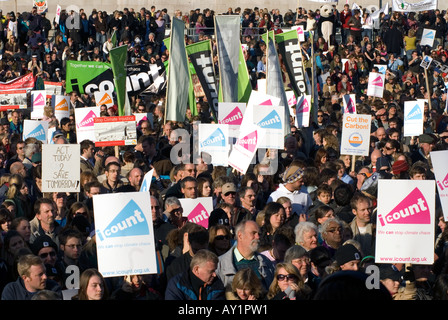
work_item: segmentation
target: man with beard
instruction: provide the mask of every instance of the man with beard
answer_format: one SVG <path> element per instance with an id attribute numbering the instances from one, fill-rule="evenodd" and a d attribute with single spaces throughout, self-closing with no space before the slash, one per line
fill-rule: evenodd
<path id="1" fill-rule="evenodd" d="M 257 252 L 260 239 L 260 229 L 257 223 L 251 220 L 244 220 L 235 227 L 235 233 L 236 245 L 224 254 L 220 256 L 218 266 L 216 272 L 218 276 L 224 284 L 226 288 L 230 286 L 236 273 L 243 268 L 251 268 L 256 274 L 262 282 L 265 289 L 268 290 L 273 280 L 274 272 L 275 267 L 267 257 Z"/>

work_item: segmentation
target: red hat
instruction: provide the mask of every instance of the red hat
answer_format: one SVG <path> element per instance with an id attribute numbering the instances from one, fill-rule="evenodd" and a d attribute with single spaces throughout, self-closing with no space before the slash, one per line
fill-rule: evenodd
<path id="1" fill-rule="evenodd" d="M 406 172 L 409 168 L 409 167 L 408 163 L 404 160 L 398 160 L 394 162 L 392 166 L 392 172 L 394 175 L 398 175 L 403 172 Z"/>

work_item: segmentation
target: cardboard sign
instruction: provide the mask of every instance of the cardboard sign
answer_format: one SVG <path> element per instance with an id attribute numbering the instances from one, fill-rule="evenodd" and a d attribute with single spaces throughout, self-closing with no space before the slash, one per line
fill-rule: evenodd
<path id="1" fill-rule="evenodd" d="M 386 74 L 387 66 L 388 65 L 380 64 L 374 64 L 373 66 L 377 68 L 378 68 L 378 72 L 385 75 Z"/>
<path id="2" fill-rule="evenodd" d="M 376 228 L 377 227 L 375 261 L 377 263 L 398 263 L 431 264 L 434 262 L 435 185 L 434 180 L 398 180 L 380 179 L 378 182 L 378 202 Z"/>
<path id="3" fill-rule="evenodd" d="M 183 210 L 183 216 L 188 218 L 188 221 L 195 223 L 204 227 L 204 228 L 208 228 L 208 220 L 213 209 L 213 197 L 200 197 L 195 199 L 186 199 L 188 198 L 179 199 L 181 206 Z"/>
<path id="4" fill-rule="evenodd" d="M 405 101 L 404 106 L 404 126 L 403 131 L 405 137 L 410 136 L 417 136 L 423 133 L 424 109 L 424 100 L 418 100 L 416 101 Z"/>
<path id="5" fill-rule="evenodd" d="M 0 111 L 4 111 L 18 109 L 26 109 L 27 107 L 27 91 L 25 90 L 10 90 L 12 91 L 7 91 L 3 93 L 0 92 Z"/>
<path id="6" fill-rule="evenodd" d="M 284 136 L 285 116 L 284 107 L 278 106 L 265 107 L 259 106 L 261 107 L 256 106 L 253 110 L 253 119 L 254 123 L 260 127 L 260 131 L 264 131 L 264 139 L 260 141 L 259 148 L 278 149 L 284 149 Z"/>
<path id="7" fill-rule="evenodd" d="M 155 249 L 153 225 L 152 220 L 151 205 L 149 193 L 141 192 L 128 192 L 124 193 L 102 194 L 93 196 L 94 217 L 95 221 L 98 262 L 98 268 L 104 277 L 112 277 L 128 275 L 149 274 L 153 274 L 158 272 L 158 268 Z"/>
<path id="8" fill-rule="evenodd" d="M 211 164 L 218 166 L 228 166 L 228 158 L 230 149 L 229 140 L 229 125 L 223 124 L 199 124 L 198 132 L 199 134 L 198 145 L 198 149 L 200 153 L 204 152 L 210 154 L 211 158 Z"/>
<path id="9" fill-rule="evenodd" d="M 101 107 L 102 105 L 106 105 L 107 109 L 108 108 L 114 105 L 114 102 L 112 92 L 96 91 L 94 93 L 95 102 L 97 107 Z"/>
<path id="10" fill-rule="evenodd" d="M 422 33 L 420 45 L 423 46 L 427 46 L 431 47 L 433 46 L 436 32 L 436 30 L 424 28 Z"/>
<path id="11" fill-rule="evenodd" d="M 149 192 L 153 176 L 154 170 L 155 169 L 152 169 L 146 173 L 144 177 L 139 191 L 142 192 Z"/>
<path id="12" fill-rule="evenodd" d="M 31 91 L 31 105 L 32 109 L 31 114 L 31 119 L 42 119 L 44 114 L 44 109 L 46 105 L 46 91 L 44 90 L 35 90 Z"/>
<path id="13" fill-rule="evenodd" d="M 42 192 L 80 192 L 80 148 L 78 144 L 42 144 Z"/>
<path id="14" fill-rule="evenodd" d="M 94 143 L 96 140 L 94 126 L 94 119 L 100 116 L 100 107 L 86 107 L 84 108 L 74 108 L 75 116 L 77 143 L 81 143 L 84 140 L 90 140 Z"/>
<path id="15" fill-rule="evenodd" d="M 233 147 L 228 160 L 229 165 L 235 169 L 243 174 L 245 174 L 254 157 L 259 146 L 260 142 L 264 137 L 264 131 L 260 130 L 258 126 L 254 124 L 249 124 L 242 127 L 241 130 L 240 135 Z"/>
<path id="16" fill-rule="evenodd" d="M 298 97 L 296 107 L 296 112 L 295 125 L 299 128 L 309 127 L 310 118 L 311 102 L 311 95 L 303 95 Z"/>
<path id="17" fill-rule="evenodd" d="M 137 145 L 137 137 L 135 116 L 124 116 L 102 117 L 98 117 L 94 118 L 95 146 L 101 147 L 104 146 Z"/>
<path id="18" fill-rule="evenodd" d="M 343 113 L 349 113 L 356 114 L 356 95 L 354 94 L 348 94 L 343 96 Z"/>
<path id="19" fill-rule="evenodd" d="M 154 128 L 154 117 L 153 113 L 133 113 L 133 114 L 135 117 L 137 126 L 140 126 L 142 121 L 147 120 L 150 122 L 151 128 L 155 129 Z"/>
<path id="20" fill-rule="evenodd" d="M 246 109 L 246 103 L 232 103 L 218 102 L 218 124 L 225 124 L 229 125 L 229 137 L 237 138 L 239 134 L 239 129 L 243 121 L 244 116 Z"/>
<path id="21" fill-rule="evenodd" d="M 52 100 L 52 104 L 54 108 L 54 115 L 60 122 L 62 118 L 71 116 L 70 115 L 70 111 L 71 105 L 70 98 L 69 96 L 59 95 L 53 95 Z"/>
<path id="22" fill-rule="evenodd" d="M 349 155 L 357 155 L 368 156 L 370 148 L 371 115 L 353 114 L 347 114 L 347 113 L 343 115 L 343 121 L 341 141 L 341 147 L 340 154 Z"/>
<path id="23" fill-rule="evenodd" d="M 49 123 L 46 121 L 42 121 L 24 119 L 23 134 L 23 138 L 24 140 L 28 138 L 35 138 L 40 141 L 44 143 L 47 143 L 48 130 Z"/>
<path id="24" fill-rule="evenodd" d="M 383 96 L 384 87 L 385 83 L 385 75 L 380 73 L 370 72 L 369 77 L 367 93 L 368 96 L 372 96 L 382 98 Z"/>
<path id="25" fill-rule="evenodd" d="M 295 107 L 297 104 L 297 99 L 294 92 L 291 90 L 287 91 L 285 91 L 286 97 L 287 95 L 288 106 L 291 107 Z"/>
<path id="26" fill-rule="evenodd" d="M 434 151 L 430 153 L 431 161 L 434 171 L 435 179 L 440 200 L 444 218 L 445 221 L 448 221 L 448 169 L 446 165 L 448 162 L 448 151 L 445 150 L 441 151 Z"/>

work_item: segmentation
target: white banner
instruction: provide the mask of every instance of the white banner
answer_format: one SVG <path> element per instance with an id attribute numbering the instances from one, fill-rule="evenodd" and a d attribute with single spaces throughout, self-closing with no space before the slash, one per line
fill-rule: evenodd
<path id="1" fill-rule="evenodd" d="M 54 114 L 58 121 L 62 121 L 60 120 L 65 117 L 69 117 L 71 108 L 70 105 L 70 98 L 69 96 L 61 95 L 53 95 L 52 100 L 52 104 L 54 107 Z"/>
<path id="2" fill-rule="evenodd" d="M 48 134 L 48 129 L 49 123 L 46 121 L 30 120 L 26 119 L 24 120 L 23 131 L 23 140 L 27 139 L 28 138 L 35 138 L 43 143 L 47 144 Z"/>
<path id="3" fill-rule="evenodd" d="M 76 130 L 77 142 L 80 143 L 84 140 L 90 140 L 94 143 L 96 140 L 94 126 L 94 119 L 100 116 L 100 107 L 88 107 L 84 108 L 74 108 L 75 116 Z"/>
<path id="4" fill-rule="evenodd" d="M 447 149 L 442 151 L 434 151 L 430 153 L 431 161 L 434 171 L 435 179 L 437 187 L 442 209 L 445 222 L 448 221 L 448 169 L 447 165 L 448 161 L 448 153 Z"/>
<path id="5" fill-rule="evenodd" d="M 417 136 L 423 133 L 423 124 L 424 116 L 423 118 L 424 110 L 424 100 L 418 100 L 416 101 L 405 101 L 404 106 L 404 127 L 403 131 L 405 137 L 410 136 Z"/>
<path id="6" fill-rule="evenodd" d="M 383 96 L 384 87 L 385 83 L 385 75 L 380 73 L 370 72 L 369 75 L 368 87 L 367 94 L 368 96 L 372 96 L 382 98 Z"/>
<path id="7" fill-rule="evenodd" d="M 432 10 L 436 10 L 437 8 L 437 0 L 425 0 L 420 2 L 414 3 L 409 3 L 402 0 L 392 0 L 392 11 L 395 12 L 395 11 L 400 12 L 418 12 Z"/>
<path id="8" fill-rule="evenodd" d="M 427 46 L 431 47 L 433 46 L 436 32 L 436 30 L 423 28 L 423 33 L 422 33 L 420 45 L 423 46 L 427 45 Z"/>
<path id="9" fill-rule="evenodd" d="M 31 92 L 31 104 L 32 108 L 31 115 L 30 114 L 31 119 L 42 119 L 44 115 L 44 109 L 46 105 L 46 91 L 44 90 L 34 90 L 32 91 Z"/>
<path id="10" fill-rule="evenodd" d="M 213 197 L 198 197 L 200 198 L 193 199 L 183 198 L 179 199 L 181 206 L 183 210 L 183 216 L 188 218 L 188 221 L 195 223 L 204 227 L 204 228 L 208 228 L 208 222 L 210 215 L 213 210 Z"/>
<path id="11" fill-rule="evenodd" d="M 149 193 L 143 192 L 127 192 L 125 193 L 103 194 L 93 196 L 94 217 L 95 221 L 98 263 L 98 268 L 104 277 L 113 277 L 129 275 L 150 274 L 158 273 L 158 269 L 155 248 L 150 197 Z"/>
<path id="12" fill-rule="evenodd" d="M 239 134 L 239 129 L 243 121 L 246 109 L 246 103 L 234 103 L 218 102 L 218 124 L 225 124 L 229 125 L 229 137 L 237 138 Z"/>
<path id="13" fill-rule="evenodd" d="M 204 152 L 210 154 L 211 158 L 211 164 L 218 166 L 228 166 L 228 158 L 230 149 L 229 140 L 229 125 L 219 124 L 199 124 L 199 131 L 198 129 L 199 136 L 198 141 L 199 147 L 198 149 L 200 153 Z"/>
<path id="14" fill-rule="evenodd" d="M 80 146 L 77 144 L 42 144 L 42 192 L 80 192 Z"/>
<path id="15" fill-rule="evenodd" d="M 260 127 L 260 131 L 264 131 L 264 139 L 260 141 L 259 148 L 276 149 L 284 149 L 284 138 L 285 114 L 283 106 L 272 106 L 268 107 L 264 106 L 255 106 L 253 110 L 253 117 L 254 123 Z"/>
<path id="16" fill-rule="evenodd" d="M 248 124 L 241 127 L 240 135 L 233 147 L 228 160 L 229 165 L 235 169 L 243 174 L 245 174 L 255 155 L 259 146 L 260 142 L 264 137 L 264 133 L 257 125 L 253 124 Z"/>
<path id="17" fill-rule="evenodd" d="M 400 180 L 378 179 L 378 200 L 376 228 L 376 242 L 375 263 L 397 263 L 430 264 L 434 263 L 435 213 L 435 180 Z"/>
<path id="18" fill-rule="evenodd" d="M 57 5 L 57 7 L 55 17 L 55 23 L 58 24 L 59 24 L 60 17 L 61 13 L 61 9 L 62 9 L 60 5 Z"/>
<path id="19" fill-rule="evenodd" d="M 370 147 L 371 119 L 371 115 L 355 114 L 351 114 L 345 113 L 343 116 L 343 121 L 341 141 L 341 147 L 340 154 L 349 155 L 358 155 L 367 156 L 369 155 Z"/>

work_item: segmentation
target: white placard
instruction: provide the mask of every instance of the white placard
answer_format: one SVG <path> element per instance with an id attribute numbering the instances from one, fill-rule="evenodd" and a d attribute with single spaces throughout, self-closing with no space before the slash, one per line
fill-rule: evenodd
<path id="1" fill-rule="evenodd" d="M 30 115 L 31 119 L 42 119 L 44 116 L 44 109 L 46 105 L 46 91 L 44 90 L 35 90 L 31 91 L 31 100 L 32 110 Z"/>
<path id="2" fill-rule="evenodd" d="M 100 116 L 100 107 L 87 107 L 83 108 L 74 108 L 75 116 L 77 142 L 80 143 L 84 140 L 90 140 L 94 143 L 96 141 L 94 127 L 94 119 Z"/>
<path id="3" fill-rule="evenodd" d="M 102 105 L 106 105 L 107 108 L 112 107 L 114 104 L 112 92 L 102 91 L 95 91 L 94 94 L 95 102 L 97 107 L 101 107 Z"/>
<path id="4" fill-rule="evenodd" d="M 295 125 L 299 128 L 309 127 L 310 118 L 311 102 L 311 95 L 302 95 L 298 97 L 296 107 L 296 112 Z"/>
<path id="5" fill-rule="evenodd" d="M 340 154 L 349 155 L 358 155 L 367 156 L 369 155 L 370 147 L 371 119 L 371 115 L 355 114 L 343 114 L 343 123 L 341 139 L 341 147 Z"/>
<path id="6" fill-rule="evenodd" d="M 149 192 L 153 176 L 154 170 L 155 169 L 152 169 L 146 173 L 144 177 L 139 191 L 142 192 Z"/>
<path id="7" fill-rule="evenodd" d="M 80 149 L 79 144 L 42 144 L 42 192 L 80 192 Z"/>
<path id="8" fill-rule="evenodd" d="M 443 150 L 441 151 L 434 151 L 430 153 L 431 161 L 434 171 L 435 179 L 437 187 L 442 209 L 445 222 L 448 221 L 448 166 L 447 168 L 448 160 L 448 150 Z"/>
<path id="9" fill-rule="evenodd" d="M 131 116 L 96 117 L 94 120 L 95 140 L 95 145 L 99 147 L 108 146 L 133 145 L 137 145 L 137 140 L 136 125 L 135 116 L 131 115 Z"/>
<path id="10" fill-rule="evenodd" d="M 416 101 L 405 101 L 404 106 L 404 126 L 403 131 L 405 137 L 410 136 L 417 136 L 423 133 L 423 124 L 424 116 L 423 118 L 424 108 L 424 100 L 418 100 Z"/>
<path id="11" fill-rule="evenodd" d="M 377 68 L 378 68 L 378 72 L 385 75 L 386 74 L 387 66 L 388 65 L 382 64 L 374 64 L 373 66 Z"/>
<path id="12" fill-rule="evenodd" d="M 384 87 L 385 81 L 385 75 L 380 73 L 370 72 L 369 77 L 367 93 L 368 96 L 372 96 L 382 98 L 383 96 Z"/>
<path id="13" fill-rule="evenodd" d="M 240 131 L 240 135 L 233 147 L 228 160 L 229 165 L 235 169 L 243 174 L 245 174 L 255 155 L 257 151 L 260 142 L 264 137 L 264 133 L 257 125 L 253 124 L 247 124 L 249 125 L 242 126 Z"/>
<path id="14" fill-rule="evenodd" d="M 185 198 L 179 199 L 181 206 L 183 210 L 183 216 L 188 218 L 188 221 L 195 223 L 204 227 L 204 228 L 208 228 L 208 220 L 213 209 L 213 197 L 200 197 L 195 199 L 189 199 Z"/>
<path id="15" fill-rule="evenodd" d="M 378 206 L 376 226 L 377 230 L 376 234 L 375 257 L 375 263 L 397 263 L 430 264 L 434 262 L 435 185 L 435 180 L 400 180 L 378 179 Z"/>
<path id="16" fill-rule="evenodd" d="M 27 139 L 28 138 L 35 138 L 40 141 L 44 143 L 47 143 L 48 137 L 48 128 L 49 124 L 48 121 L 44 121 L 32 120 L 25 119 L 24 121 L 23 132 L 23 140 Z"/>
<path id="17" fill-rule="evenodd" d="M 426 46 L 432 47 L 434 42 L 436 31 L 436 30 L 424 28 L 422 33 L 420 45 L 423 46 L 428 45 Z"/>
<path id="18" fill-rule="evenodd" d="M 137 126 L 140 126 L 142 121 L 147 120 L 149 121 L 152 129 L 154 129 L 154 115 L 151 113 L 133 113 L 133 114 L 135 117 Z"/>
<path id="19" fill-rule="evenodd" d="M 60 122 L 62 118 L 69 117 L 70 113 L 70 98 L 69 96 L 59 95 L 53 95 L 52 98 L 52 104 L 54 107 L 54 115 Z"/>
<path id="20" fill-rule="evenodd" d="M 280 106 L 254 106 L 253 111 L 253 117 L 254 123 L 260 127 L 260 131 L 264 131 L 264 139 L 260 141 L 259 148 L 276 149 L 284 149 L 284 136 L 285 116 L 284 107 Z"/>
<path id="21" fill-rule="evenodd" d="M 225 124 L 229 125 L 229 133 L 230 137 L 237 138 L 239 134 L 239 129 L 243 121 L 244 116 L 246 109 L 246 103 L 238 103 L 218 102 L 218 124 Z"/>
<path id="22" fill-rule="evenodd" d="M 125 193 L 103 194 L 93 196 L 94 217 L 95 222 L 98 262 L 98 268 L 104 277 L 112 277 L 129 275 L 150 274 L 158 273 L 158 269 L 155 248 L 150 197 L 149 193 L 143 192 L 127 192 Z"/>
<path id="23" fill-rule="evenodd" d="M 230 149 L 229 140 L 229 125 L 221 124 L 199 124 L 198 130 L 199 136 L 198 140 L 199 148 L 198 147 L 199 152 L 204 152 L 210 154 L 211 158 L 211 164 L 218 166 L 228 166 L 228 158 Z"/>

